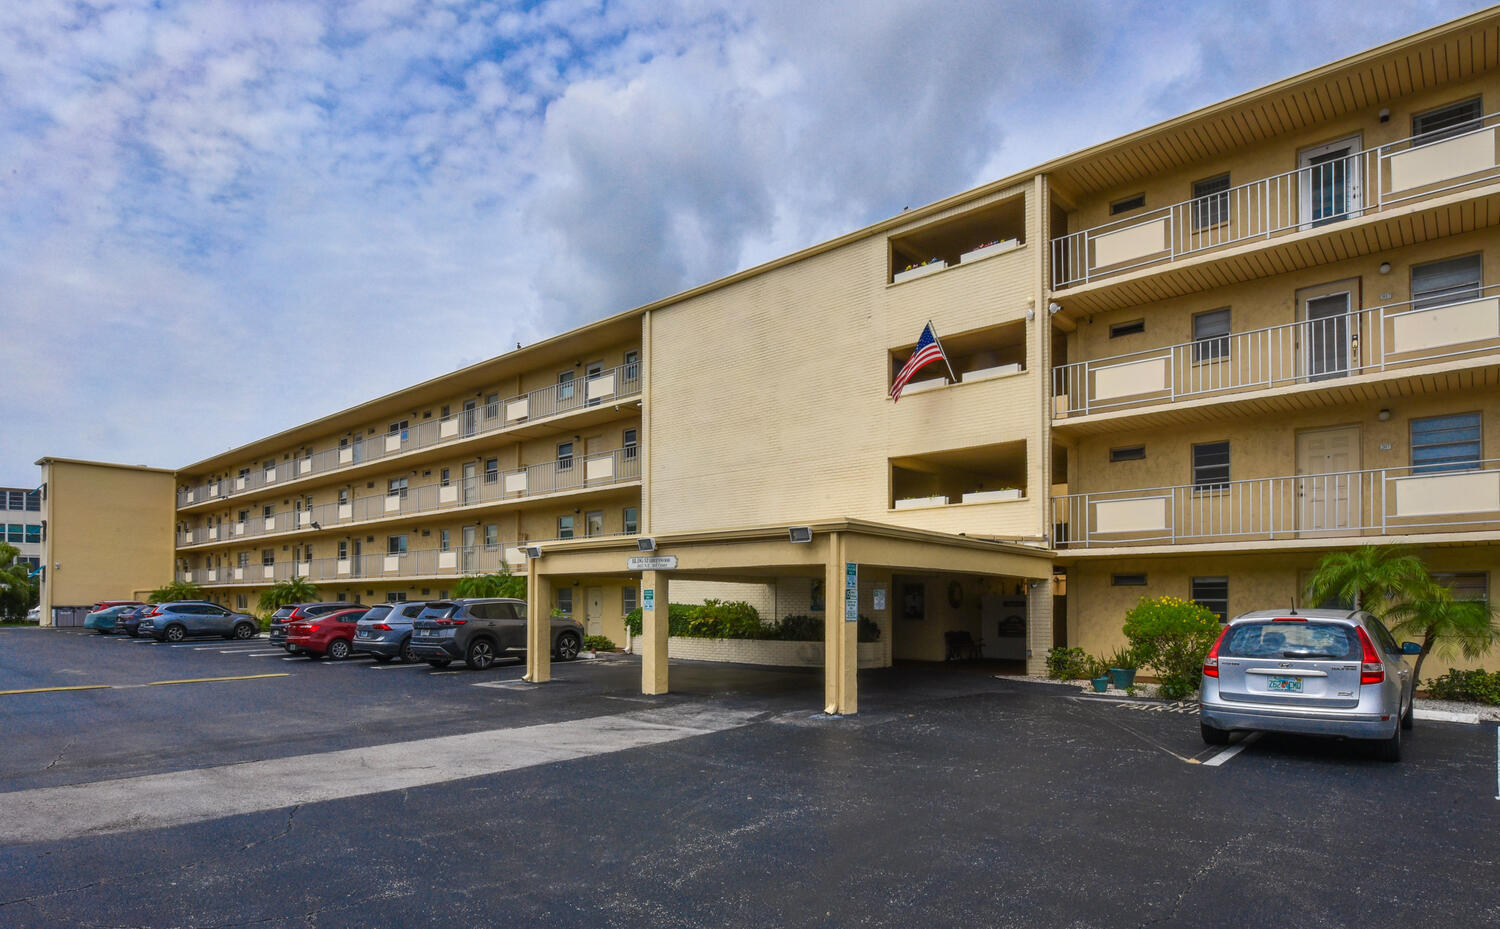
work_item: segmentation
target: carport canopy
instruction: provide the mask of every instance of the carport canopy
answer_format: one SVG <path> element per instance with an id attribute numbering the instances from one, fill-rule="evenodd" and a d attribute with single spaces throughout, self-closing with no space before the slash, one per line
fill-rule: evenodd
<path id="1" fill-rule="evenodd" d="M 905 528 L 851 518 L 808 524 L 809 541 L 793 541 L 788 525 L 652 536 L 655 551 L 642 552 L 636 537 L 585 538 L 539 544 L 539 555 L 528 559 L 527 680 L 538 684 L 550 680 L 550 617 L 554 586 L 564 577 L 638 577 L 642 590 L 642 693 L 659 694 L 668 692 L 668 591 L 671 578 L 812 576 L 825 578 L 825 713 L 851 714 L 857 711 L 857 602 L 847 605 L 841 596 L 852 574 L 864 569 L 906 573 L 960 573 L 1026 581 L 1031 591 L 1049 591 L 1053 569 L 1051 551 L 1037 546 Z M 1041 657 L 1051 645 L 1051 596 L 1032 596 L 1028 619 L 1028 654 Z"/>

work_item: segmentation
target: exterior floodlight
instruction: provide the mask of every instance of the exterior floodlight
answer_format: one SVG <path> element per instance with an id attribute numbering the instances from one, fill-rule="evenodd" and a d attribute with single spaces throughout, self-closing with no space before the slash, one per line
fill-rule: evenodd
<path id="1" fill-rule="evenodd" d="M 810 527 L 803 526 L 789 527 L 789 538 L 791 543 L 807 543 L 811 542 L 813 533 Z"/>
<path id="2" fill-rule="evenodd" d="M 639 551 L 646 553 L 654 552 L 657 547 L 654 539 L 649 537 L 642 537 L 637 539 L 637 543 Z"/>
<path id="3" fill-rule="evenodd" d="M 528 559 L 539 559 L 542 555 L 542 549 L 538 546 L 533 545 L 523 547 L 522 550 L 525 555 Z"/>

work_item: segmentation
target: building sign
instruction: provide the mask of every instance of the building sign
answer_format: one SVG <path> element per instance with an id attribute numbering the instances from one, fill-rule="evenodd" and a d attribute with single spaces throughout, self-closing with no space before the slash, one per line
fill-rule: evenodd
<path id="1" fill-rule="evenodd" d="M 678 557 L 672 554 L 667 556 L 642 556 L 627 558 L 627 569 L 633 571 L 668 570 L 676 569 L 678 565 Z"/>
<path id="2" fill-rule="evenodd" d="M 642 605 L 643 611 L 654 611 L 654 588 L 645 588 L 643 591 L 643 596 Z"/>
<path id="3" fill-rule="evenodd" d="M 846 563 L 845 596 L 845 622 L 858 622 L 858 572 L 856 563 Z"/>
<path id="4" fill-rule="evenodd" d="M 886 609 L 886 588 L 878 587 L 873 589 L 873 609 L 876 611 L 882 611 Z"/>

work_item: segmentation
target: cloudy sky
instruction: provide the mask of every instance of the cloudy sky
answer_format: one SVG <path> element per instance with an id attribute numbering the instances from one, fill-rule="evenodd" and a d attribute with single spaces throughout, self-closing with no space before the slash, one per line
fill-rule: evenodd
<path id="1" fill-rule="evenodd" d="M 1475 2 L 1388 0 L 1377 18 L 1344 0 L 1203 3 L 961 0 L 546 0 L 419 3 L 415 0 L 30 0 L 0 4 L 0 478 L 0 484 L 34 485 L 36 457 L 58 455 L 174 467 L 551 334 L 695 285 L 1065 153 L 1469 12 Z"/>

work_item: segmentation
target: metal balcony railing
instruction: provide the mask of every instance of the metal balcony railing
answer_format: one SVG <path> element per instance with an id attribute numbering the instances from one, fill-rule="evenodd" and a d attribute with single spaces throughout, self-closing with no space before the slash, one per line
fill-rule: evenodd
<path id="1" fill-rule="evenodd" d="M 297 510 L 280 512 L 268 517 L 258 514 L 242 522 L 222 523 L 194 528 L 177 534 L 178 546 L 230 542 L 315 527 L 323 529 L 357 525 L 374 520 L 448 510 L 569 491 L 593 489 L 636 480 L 641 476 L 640 446 L 629 446 L 619 449 L 546 462 L 506 471 L 496 470 L 459 478 L 446 484 L 439 482 L 353 499 L 346 503 L 328 503 Z"/>
<path id="2" fill-rule="evenodd" d="M 503 563 L 513 574 L 525 572 L 525 559 L 520 547 L 545 540 L 528 540 L 454 547 L 447 550 L 429 549 L 390 553 L 352 553 L 346 558 L 317 558 L 299 561 L 285 560 L 267 564 L 183 568 L 179 565 L 176 571 L 176 580 L 211 587 L 236 585 L 260 586 L 301 577 L 319 584 L 358 580 L 375 581 L 408 577 L 455 577 L 499 572 Z M 597 536 L 601 538 L 620 534 L 610 533 Z"/>
<path id="3" fill-rule="evenodd" d="M 1298 169 L 1052 239 L 1053 289 L 1064 288 L 1254 240 L 1270 238 L 1357 218 L 1500 179 L 1495 150 L 1495 134 L 1500 115 L 1488 115 L 1465 125 L 1459 133 L 1416 136 L 1361 151 L 1337 151 Z"/>
<path id="4" fill-rule="evenodd" d="M 177 491 L 177 505 L 182 507 L 220 500 L 313 475 L 345 469 L 419 449 L 471 439 L 530 422 L 638 394 L 640 390 L 640 365 L 633 362 L 573 381 L 554 385 L 491 403 L 479 403 L 438 419 L 422 422 L 398 432 L 382 435 L 357 437 L 347 445 L 315 452 L 311 455 L 278 462 L 269 468 L 253 467 L 233 477 L 203 483 Z"/>
<path id="5" fill-rule="evenodd" d="M 1409 467 L 1288 476 L 1069 495 L 1052 499 L 1052 514 L 1055 548 L 1068 549 L 1237 541 L 1263 541 L 1491 530 L 1500 529 L 1500 459 L 1473 461 L 1452 470 L 1440 471 Z"/>
<path id="6" fill-rule="evenodd" d="M 1342 378 L 1500 351 L 1500 284 L 1483 288 L 1475 286 L 1422 299 L 1189 342 L 1055 367 L 1053 373 L 1054 416 L 1060 418 L 1246 391 Z"/>

